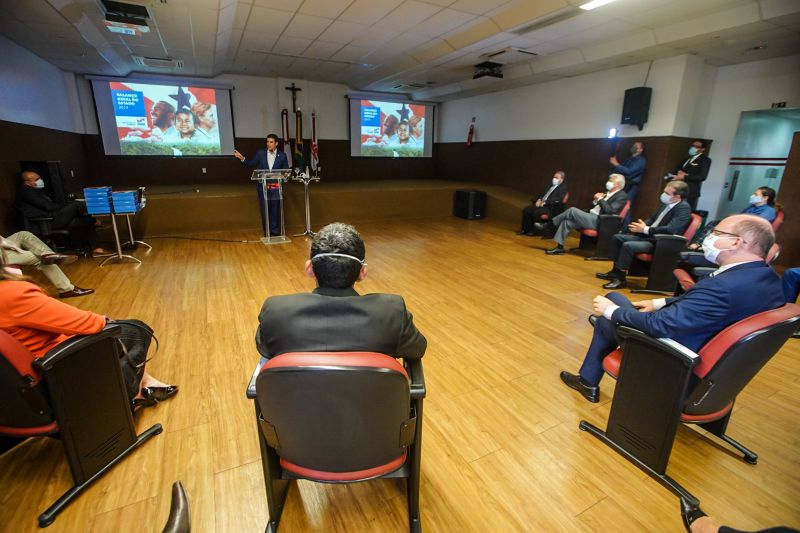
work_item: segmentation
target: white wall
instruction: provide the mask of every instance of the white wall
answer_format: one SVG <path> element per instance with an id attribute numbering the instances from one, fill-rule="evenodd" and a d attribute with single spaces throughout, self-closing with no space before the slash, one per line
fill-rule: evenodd
<path id="1" fill-rule="evenodd" d="M 0 115 L 0 120 L 40 126 L 60 130 L 83 133 L 75 76 L 70 73 L 66 73 L 4 37 L 0 35 Z"/>
<path id="2" fill-rule="evenodd" d="M 709 156 L 713 159 L 709 177 L 703 187 L 703 193 L 697 208 L 709 210 L 712 217 L 716 212 L 719 200 L 724 191 L 724 186 L 728 163 L 741 112 L 770 108 L 773 102 L 786 101 L 788 107 L 800 107 L 800 55 L 721 67 L 717 69 L 704 132 L 697 135 L 714 140 Z"/>
<path id="3" fill-rule="evenodd" d="M 690 56 L 683 55 L 654 61 L 646 85 L 653 88 L 649 119 L 641 132 L 634 126 L 619 126 L 625 89 L 643 85 L 649 64 L 644 63 L 498 92 L 446 102 L 441 107 L 439 130 L 439 142 L 464 142 L 471 116 L 476 116 L 476 129 L 479 140 L 486 141 L 532 139 L 587 138 L 605 137 L 611 127 L 618 127 L 622 136 L 650 136 L 673 135 L 681 89 Z"/>

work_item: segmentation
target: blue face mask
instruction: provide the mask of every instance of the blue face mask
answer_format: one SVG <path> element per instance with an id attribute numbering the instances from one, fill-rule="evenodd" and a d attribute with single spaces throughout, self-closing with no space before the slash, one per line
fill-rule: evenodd
<path id="1" fill-rule="evenodd" d="M 689 148 L 688 152 L 690 156 L 694 156 L 698 154 L 698 149 L 695 147 L 693 146 Z"/>
<path id="2" fill-rule="evenodd" d="M 749 203 L 752 205 L 754 205 L 764 201 L 764 197 L 755 194 L 750 196 Z"/>

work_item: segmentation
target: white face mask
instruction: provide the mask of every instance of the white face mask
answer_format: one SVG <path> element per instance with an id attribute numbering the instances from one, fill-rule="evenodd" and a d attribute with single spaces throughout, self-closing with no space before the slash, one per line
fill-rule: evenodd
<path id="1" fill-rule="evenodd" d="M 673 197 L 665 192 L 662 192 L 660 196 L 660 201 L 664 204 L 668 205 L 673 202 L 672 201 Z"/>
<path id="2" fill-rule="evenodd" d="M 552 180 L 552 185 L 554 186 L 558 186 L 560 184 L 560 180 L 559 179 L 554 177 Z"/>
<path id="3" fill-rule="evenodd" d="M 38 189 L 43 189 L 45 186 L 44 180 L 40 178 L 35 182 L 34 187 Z"/>
<path id="4" fill-rule="evenodd" d="M 610 181 L 609 181 L 606 183 L 606 187 L 607 191 L 611 191 L 614 187 L 614 183 Z"/>
<path id="5" fill-rule="evenodd" d="M 707 260 L 715 264 L 719 264 L 717 261 L 719 254 L 724 251 L 730 250 L 732 248 L 719 249 L 714 246 L 715 243 L 721 236 L 710 234 L 704 238 L 702 244 L 702 248 L 704 256 Z"/>

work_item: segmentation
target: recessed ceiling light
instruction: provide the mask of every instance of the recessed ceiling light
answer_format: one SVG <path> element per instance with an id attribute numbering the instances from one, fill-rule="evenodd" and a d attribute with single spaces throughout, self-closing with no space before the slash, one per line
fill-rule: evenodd
<path id="1" fill-rule="evenodd" d="M 615 0 L 592 0 L 578 7 L 582 9 L 588 11 L 602 6 L 610 3 Z"/>

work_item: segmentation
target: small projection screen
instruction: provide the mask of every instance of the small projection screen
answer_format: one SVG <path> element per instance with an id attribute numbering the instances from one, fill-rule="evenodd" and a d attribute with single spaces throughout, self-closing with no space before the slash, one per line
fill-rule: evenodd
<path id="1" fill-rule="evenodd" d="M 92 79 L 92 86 L 105 155 L 182 157 L 187 156 L 228 156 L 234 152 L 234 142 L 230 89 L 210 87 L 184 80 L 172 82 L 167 81 Z"/>
<path id="2" fill-rule="evenodd" d="M 351 97 L 349 101 L 351 156 L 358 157 L 432 157 L 434 108 L 432 104 L 417 103 L 406 100 L 391 100 L 356 98 Z"/>

